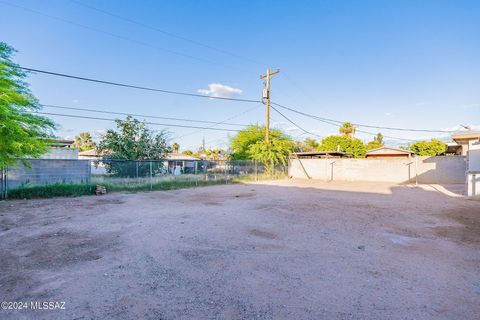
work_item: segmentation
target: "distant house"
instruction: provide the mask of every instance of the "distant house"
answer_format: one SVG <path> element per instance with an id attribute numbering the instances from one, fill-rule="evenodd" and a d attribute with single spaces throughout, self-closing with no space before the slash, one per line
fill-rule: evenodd
<path id="1" fill-rule="evenodd" d="M 105 155 L 105 153 L 103 152 L 99 152 L 95 149 L 89 149 L 91 150 L 86 150 L 78 153 L 78 159 L 95 160 L 101 160 Z"/>
<path id="2" fill-rule="evenodd" d="M 57 139 L 53 139 L 50 143 L 48 152 L 41 156 L 41 159 L 78 159 L 78 149 L 74 145 L 74 140 Z"/>
<path id="3" fill-rule="evenodd" d="M 390 147 L 383 146 L 375 149 L 368 150 L 366 153 L 366 158 L 375 159 L 380 159 L 401 158 L 409 158 L 416 154 L 415 153 L 411 151 L 407 150 Z"/>
<path id="4" fill-rule="evenodd" d="M 201 159 L 193 156 L 179 153 L 168 153 L 165 158 L 165 163 L 169 173 L 177 174 L 184 173 L 182 174 L 191 173 L 195 173 L 198 166 L 198 162 L 202 161 Z"/>
<path id="5" fill-rule="evenodd" d="M 455 142 L 447 144 L 447 153 L 452 153 L 456 155 L 464 155 L 464 156 L 468 155 L 468 151 L 470 150 L 472 145 L 480 140 L 480 132 L 467 132 L 469 133 L 452 134 L 452 138 Z"/>

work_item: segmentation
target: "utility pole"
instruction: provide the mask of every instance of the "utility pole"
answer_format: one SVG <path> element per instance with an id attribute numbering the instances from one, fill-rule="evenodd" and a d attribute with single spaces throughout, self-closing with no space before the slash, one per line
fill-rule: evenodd
<path id="1" fill-rule="evenodd" d="M 266 113 L 266 125 L 265 140 L 268 144 L 269 142 L 270 120 L 270 83 L 271 77 L 280 72 L 279 68 L 275 71 L 273 72 L 272 73 L 268 67 L 265 75 L 261 75 L 259 79 L 266 79 L 265 82 L 265 87 L 263 93 L 263 99 L 265 99 Z"/>

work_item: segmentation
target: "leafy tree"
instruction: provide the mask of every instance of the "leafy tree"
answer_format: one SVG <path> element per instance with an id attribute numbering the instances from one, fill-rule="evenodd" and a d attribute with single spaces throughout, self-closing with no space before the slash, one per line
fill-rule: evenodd
<path id="1" fill-rule="evenodd" d="M 353 136 L 355 133 L 355 127 L 352 123 L 348 122 L 344 122 L 340 128 L 339 127 L 339 132 L 344 135 L 347 136 Z"/>
<path id="2" fill-rule="evenodd" d="M 307 138 L 303 141 L 296 141 L 295 144 L 295 151 L 301 152 L 314 151 L 319 147 L 319 143 L 315 139 L 311 138 Z"/>
<path id="3" fill-rule="evenodd" d="M 110 159 L 117 160 L 161 160 L 170 149 L 167 143 L 166 135 L 165 131 L 156 132 L 148 128 L 145 123 L 138 120 L 129 115 L 125 120 L 115 120 L 117 126 L 117 130 L 110 129 L 102 138 L 98 146 L 98 150 L 107 154 Z M 132 169 L 133 162 L 114 161 L 105 163 L 107 172 L 121 176 L 126 176 L 145 175 L 149 174 L 150 167 L 149 163 L 139 163 L 135 170 Z M 155 163 L 154 173 L 162 170 L 161 163 Z"/>
<path id="4" fill-rule="evenodd" d="M 377 133 L 376 137 L 374 138 L 374 142 L 375 141 L 382 145 L 382 146 L 384 145 L 383 136 L 381 133 Z"/>
<path id="5" fill-rule="evenodd" d="M 49 138 L 51 138 L 55 126 L 52 121 L 44 117 L 32 113 L 41 109 L 37 99 L 32 95 L 27 84 L 24 80 L 27 74 L 22 70 L 11 59 L 15 50 L 4 42 L 0 42 L 0 156 L 0 168 L 15 163 L 16 159 L 36 158 L 48 151 Z"/>
<path id="6" fill-rule="evenodd" d="M 218 148 L 214 149 L 210 149 L 205 151 L 205 155 L 206 155 L 208 159 L 215 160 L 219 160 L 221 155 L 222 155 L 226 153 L 225 150 Z"/>
<path id="7" fill-rule="evenodd" d="M 192 156 L 194 154 L 193 151 L 190 150 L 186 150 L 182 152 L 182 154 L 187 155 L 188 155 Z"/>
<path id="8" fill-rule="evenodd" d="M 353 154 L 353 156 L 357 158 L 361 158 L 365 157 L 366 152 L 366 148 L 362 141 L 359 139 L 351 137 L 345 135 L 341 136 L 336 136 L 332 135 L 323 139 L 322 142 L 318 148 L 319 151 L 336 151 L 345 152 Z"/>
<path id="9" fill-rule="evenodd" d="M 288 160 L 288 158 L 292 151 L 294 146 L 293 142 L 289 139 L 274 138 L 268 143 L 264 140 L 257 141 L 256 143 L 249 146 L 248 152 L 252 159 L 262 162 L 265 166 L 265 171 L 273 173 L 274 167 L 279 164 L 286 165 Z"/>
<path id="10" fill-rule="evenodd" d="M 251 125 L 246 128 L 240 131 L 231 139 L 230 143 L 230 147 L 232 155 L 232 160 L 242 160 L 253 159 L 249 151 L 249 147 L 254 144 L 260 141 L 265 141 L 265 126 Z M 291 141 L 282 131 L 275 129 L 270 129 L 270 140 L 279 139 L 288 139 Z"/>
<path id="11" fill-rule="evenodd" d="M 384 145 L 383 140 L 383 135 L 380 133 L 378 133 L 374 138 L 373 140 L 369 142 L 366 146 L 366 150 L 370 150 L 382 147 Z"/>
<path id="12" fill-rule="evenodd" d="M 418 155 L 423 156 L 434 156 L 444 154 L 446 150 L 446 144 L 443 142 L 437 139 L 433 139 L 430 141 L 420 141 L 410 146 L 409 149 L 414 152 Z"/>
<path id="13" fill-rule="evenodd" d="M 274 166 L 278 164 L 286 164 L 288 157 L 294 149 L 294 144 L 291 138 L 284 134 L 282 131 L 275 129 L 270 130 L 270 140 L 268 144 L 265 140 L 265 126 L 252 125 L 238 132 L 236 136 L 231 140 L 232 160 L 239 160 L 250 159 L 262 162 L 266 167 L 267 171 L 273 170 Z"/>
<path id="14" fill-rule="evenodd" d="M 88 150 L 95 149 L 96 148 L 96 144 L 92 139 L 91 134 L 88 132 L 81 132 L 75 137 L 75 141 L 74 145 L 77 147 L 80 152 Z"/>
<path id="15" fill-rule="evenodd" d="M 180 145 L 178 143 L 174 143 L 173 142 L 172 147 L 173 152 L 178 153 L 179 149 L 180 149 Z"/>

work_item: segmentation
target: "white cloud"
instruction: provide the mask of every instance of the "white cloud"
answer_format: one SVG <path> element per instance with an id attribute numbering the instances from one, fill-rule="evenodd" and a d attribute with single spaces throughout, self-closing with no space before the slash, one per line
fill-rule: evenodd
<path id="1" fill-rule="evenodd" d="M 385 114 L 386 116 L 390 116 L 393 115 L 389 112 L 386 112 Z"/>
<path id="2" fill-rule="evenodd" d="M 196 90 L 200 93 L 209 96 L 214 97 L 231 98 L 239 95 L 242 94 L 242 90 L 218 83 L 212 83 L 208 85 L 208 89 L 202 89 Z"/>

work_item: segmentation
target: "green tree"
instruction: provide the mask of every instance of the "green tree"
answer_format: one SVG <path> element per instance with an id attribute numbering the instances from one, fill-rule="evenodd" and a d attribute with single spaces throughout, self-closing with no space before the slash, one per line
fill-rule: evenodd
<path id="1" fill-rule="evenodd" d="M 172 147 L 173 152 L 178 153 L 179 149 L 180 149 L 180 145 L 178 143 L 174 143 L 173 142 Z"/>
<path id="2" fill-rule="evenodd" d="M 378 133 L 374 138 L 373 140 L 369 142 L 366 146 L 366 150 L 370 150 L 382 147 L 384 145 L 383 140 L 383 135 L 380 133 Z"/>
<path id="3" fill-rule="evenodd" d="M 88 132 L 80 132 L 74 139 L 75 143 L 74 144 L 75 146 L 80 152 L 88 150 L 95 149 L 96 148 L 96 144 L 92 139 L 91 134 Z"/>
<path id="4" fill-rule="evenodd" d="M 194 154 L 193 151 L 190 150 L 186 150 L 182 152 L 182 154 L 187 155 L 188 155 L 192 156 Z"/>
<path id="5" fill-rule="evenodd" d="M 253 159 L 249 151 L 249 147 L 254 144 L 260 141 L 265 141 L 265 126 L 251 125 L 240 131 L 231 139 L 230 144 L 230 151 L 232 155 L 232 160 L 242 160 Z M 277 139 L 288 139 L 291 141 L 282 131 L 275 129 L 270 129 L 270 140 Z"/>
<path id="6" fill-rule="evenodd" d="M 38 101 L 31 93 L 27 84 L 24 80 L 27 75 L 23 70 L 19 69 L 17 64 L 12 61 L 12 56 L 15 50 L 4 42 L 0 42 L 0 156 L 0 168 L 15 163 L 16 159 L 36 158 L 48 151 L 48 145 L 53 133 L 55 126 L 51 120 L 33 113 L 41 109 Z"/>
<path id="7" fill-rule="evenodd" d="M 318 141 L 312 138 L 306 138 L 305 140 L 301 141 L 295 141 L 295 148 L 294 148 L 296 152 L 304 152 L 313 151 L 317 150 L 320 144 L 319 145 Z"/>
<path id="8" fill-rule="evenodd" d="M 138 120 L 129 115 L 125 120 L 115 120 L 117 128 L 116 130 L 111 129 L 106 132 L 99 144 L 97 149 L 107 155 L 109 159 L 118 160 L 160 160 L 164 158 L 166 154 L 170 149 L 167 143 L 165 131 L 156 132 L 148 128 L 145 123 Z M 133 162 L 112 161 L 104 163 L 108 172 L 119 176 L 130 177 L 140 175 L 144 176 L 149 174 L 150 167 L 150 163 L 138 163 L 135 169 L 132 168 Z M 161 162 L 156 162 L 153 173 L 156 173 L 162 170 L 162 166 Z"/>
<path id="9" fill-rule="evenodd" d="M 446 144 L 443 142 L 437 139 L 433 139 L 430 141 L 421 141 L 417 142 L 409 147 L 410 150 L 421 156 L 435 156 L 440 155 L 445 153 L 446 149 Z"/>
<path id="10" fill-rule="evenodd" d="M 283 138 L 272 138 L 268 144 L 265 140 L 256 141 L 258 142 L 249 146 L 248 152 L 250 155 L 251 159 L 257 160 L 265 165 L 265 172 L 273 172 L 275 166 L 279 164 L 285 165 L 287 164 L 289 155 L 291 154 L 294 147 L 294 143 L 291 139 Z"/>
<path id="11" fill-rule="evenodd" d="M 318 148 L 319 151 L 335 151 L 346 152 L 352 154 L 356 158 L 361 158 L 365 157 L 366 152 L 366 148 L 362 141 L 359 139 L 351 137 L 345 135 L 341 136 L 336 136 L 332 135 L 323 139 L 322 142 Z"/>
<path id="12" fill-rule="evenodd" d="M 339 127 L 339 132 L 344 135 L 353 137 L 353 136 L 355 133 L 355 127 L 352 123 L 348 122 L 344 122 L 340 128 Z"/>

